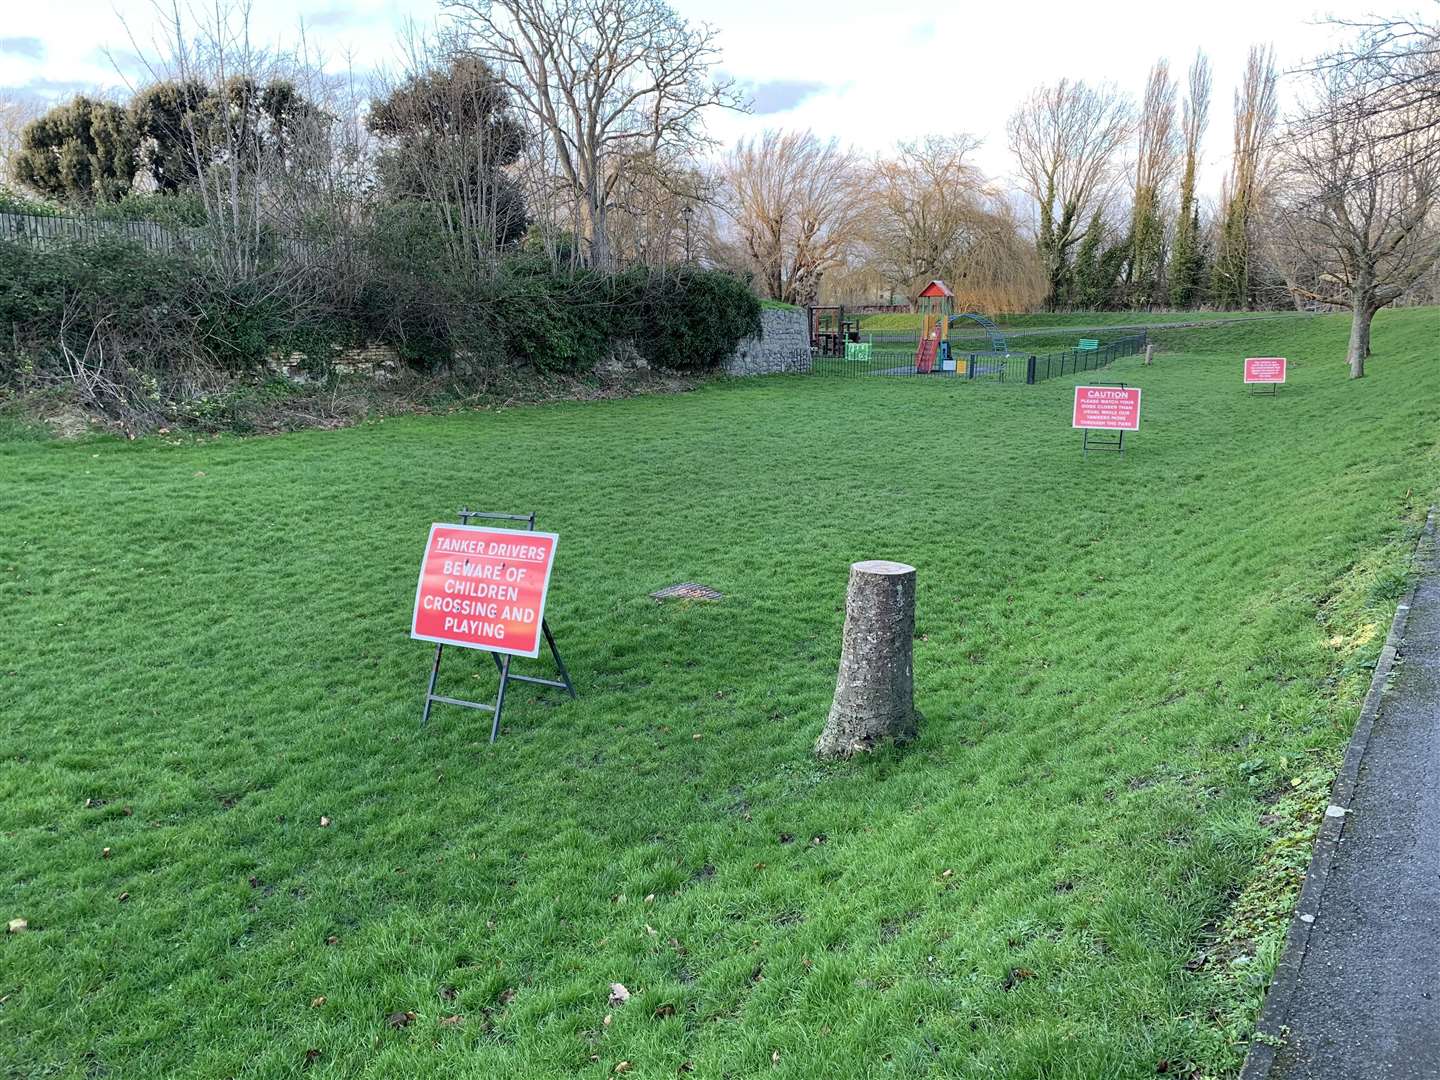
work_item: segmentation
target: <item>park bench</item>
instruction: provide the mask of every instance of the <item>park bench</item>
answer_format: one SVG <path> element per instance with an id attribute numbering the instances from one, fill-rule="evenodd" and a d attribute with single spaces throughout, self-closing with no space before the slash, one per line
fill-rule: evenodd
<path id="1" fill-rule="evenodd" d="M 1080 339 L 1078 345 L 1078 350 L 1083 351 L 1093 351 L 1098 350 L 1100 344 L 1098 339 Z"/>

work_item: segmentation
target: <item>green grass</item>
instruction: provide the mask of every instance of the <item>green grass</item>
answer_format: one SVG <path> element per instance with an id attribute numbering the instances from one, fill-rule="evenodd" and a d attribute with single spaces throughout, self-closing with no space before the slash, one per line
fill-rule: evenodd
<path id="1" fill-rule="evenodd" d="M 696 1077 L 1119 1077 L 1233 1074 L 1259 988 L 1229 970 L 1186 970 L 1264 873 L 1277 836 L 1258 819 L 1296 773 L 1342 746 L 1401 587 L 1407 550 L 1440 478 L 1440 379 L 1433 310 L 1381 315 L 1367 379 L 1343 378 L 1343 319 L 1175 337 L 1152 369 L 1125 359 L 1112 372 L 1145 389 L 1144 425 L 1123 456 L 1081 458 L 1065 379 L 1028 388 L 949 380 L 782 378 L 718 384 L 691 394 L 425 418 L 259 439 L 0 446 L 0 781 L 4 919 L 27 918 L 28 932 L 0 937 L 0 1074 L 19 1077 L 289 1077 L 422 1077 L 605 1077 L 674 1077 L 687 1061 Z M 425 732 L 416 727 L 431 650 L 405 636 L 426 527 L 463 505 L 538 512 L 561 537 L 549 611 L 581 698 L 517 687 L 494 748 L 483 716 L 441 706 Z M 833 692 L 847 563 L 881 556 L 919 567 L 915 674 L 923 733 L 909 749 L 826 767 L 809 755 Z M 1249 350 L 1291 357 L 1291 385 L 1274 400 L 1242 393 L 1239 357 Z M 456 653 L 444 668 L 441 691 L 482 697 L 494 688 L 487 658 Z M 656 605 L 647 592 L 686 579 L 722 589 L 723 603 Z M 1265 895 L 1252 936 L 1273 942 L 1277 898 Z M 611 981 L 635 996 L 609 1008 Z"/>

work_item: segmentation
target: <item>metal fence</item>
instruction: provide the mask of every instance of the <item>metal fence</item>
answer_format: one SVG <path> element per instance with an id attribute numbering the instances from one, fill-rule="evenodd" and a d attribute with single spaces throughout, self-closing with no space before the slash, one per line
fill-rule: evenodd
<path id="1" fill-rule="evenodd" d="M 75 243 L 92 243 L 101 239 L 121 239 L 157 252 L 194 251 L 204 240 L 203 229 L 168 226 L 149 221 L 119 220 L 57 215 L 49 216 L 7 213 L 0 213 L 0 239 L 24 242 L 43 249 Z"/>
<path id="2" fill-rule="evenodd" d="M 185 253 L 204 256 L 216 249 L 216 238 L 204 228 L 166 225 L 154 222 L 60 215 L 52 216 L 0 213 L 0 240 L 24 243 L 42 250 L 53 250 L 76 244 L 90 244 L 102 239 L 121 240 L 138 245 L 152 252 L 168 254 Z M 325 244 L 295 237 L 267 234 L 263 239 L 263 252 L 267 260 L 293 264 L 322 265 L 330 253 Z"/>
<path id="3" fill-rule="evenodd" d="M 1096 347 L 1037 354 L 1014 352 L 1007 354 L 955 351 L 947 358 L 938 356 L 927 371 L 917 364 L 918 342 L 913 335 L 907 338 L 876 334 L 868 341 L 847 343 L 845 357 L 812 357 L 810 370 L 812 374 L 849 377 L 868 376 L 909 376 L 1033 384 L 1049 379 L 1105 367 L 1119 358 L 1144 352 L 1149 334 L 1143 331 L 1106 342 L 1096 341 Z"/>

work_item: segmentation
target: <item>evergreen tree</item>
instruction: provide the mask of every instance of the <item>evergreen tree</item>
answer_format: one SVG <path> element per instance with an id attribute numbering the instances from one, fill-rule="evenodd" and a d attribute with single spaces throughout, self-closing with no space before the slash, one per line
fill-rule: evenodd
<path id="1" fill-rule="evenodd" d="M 92 203 L 117 199 L 130 191 L 136 171 L 137 136 L 125 110 L 117 105 L 79 95 L 69 102 L 55 107 L 23 129 L 20 148 L 13 156 L 11 166 L 16 181 L 38 194 L 66 202 Z"/>

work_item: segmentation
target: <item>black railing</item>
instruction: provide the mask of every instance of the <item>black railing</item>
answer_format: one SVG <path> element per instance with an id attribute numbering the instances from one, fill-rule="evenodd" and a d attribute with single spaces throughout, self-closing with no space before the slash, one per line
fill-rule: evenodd
<path id="1" fill-rule="evenodd" d="M 950 355 L 917 362 L 918 341 L 913 337 L 874 334 L 869 341 L 848 344 L 844 356 L 813 356 L 810 369 L 813 374 L 848 376 L 907 376 L 994 381 L 1018 384 L 1033 384 L 1048 379 L 1103 368 L 1119 358 L 1144 352 L 1149 334 L 1142 332 L 1099 344 L 1093 349 L 1076 349 L 1043 354 L 971 352 L 952 350 Z"/>

